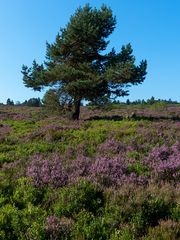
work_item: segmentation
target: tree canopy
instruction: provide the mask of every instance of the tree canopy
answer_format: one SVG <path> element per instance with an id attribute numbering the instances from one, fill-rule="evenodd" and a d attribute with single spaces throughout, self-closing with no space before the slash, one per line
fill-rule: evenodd
<path id="1" fill-rule="evenodd" d="M 97 101 L 100 99 L 108 99 L 128 95 L 128 87 L 142 83 L 145 79 L 147 64 L 146 60 L 141 61 L 139 65 L 135 65 L 135 58 L 133 54 L 133 50 L 130 43 L 122 47 L 120 52 L 116 52 L 114 48 L 109 52 L 105 51 L 109 42 L 108 38 L 115 28 L 116 24 L 116 19 L 113 15 L 112 10 L 105 5 L 102 5 L 101 9 L 91 8 L 88 3 L 85 7 L 81 7 L 76 10 L 75 14 L 71 16 L 68 24 L 63 29 L 62 27 L 56 37 L 55 42 L 51 44 L 47 43 L 46 60 L 43 64 L 40 65 L 34 60 L 31 68 L 24 65 L 22 66 L 23 81 L 26 87 L 29 87 L 39 91 L 45 86 L 56 87 L 61 94 L 64 95 L 69 96 L 70 101 L 73 102 L 74 108 L 73 119 L 79 119 L 80 105 L 82 100 Z"/>

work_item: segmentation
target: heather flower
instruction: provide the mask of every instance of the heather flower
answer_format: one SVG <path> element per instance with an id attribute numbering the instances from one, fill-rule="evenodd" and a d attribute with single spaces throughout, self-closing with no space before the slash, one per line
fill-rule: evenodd
<path id="1" fill-rule="evenodd" d="M 180 178 L 180 144 L 178 143 L 177 143 L 170 147 L 165 146 L 156 147 L 153 149 L 152 150 L 149 155 L 144 161 L 145 164 L 149 166 L 152 172 L 152 176 L 154 176 L 157 178 L 155 179 L 166 180 L 173 180 L 178 181 Z"/>
<path id="2" fill-rule="evenodd" d="M 107 154 L 107 153 L 118 154 L 122 153 L 121 154 L 121 155 L 125 153 L 131 149 L 130 147 L 121 142 L 116 141 L 114 138 L 111 138 L 107 140 L 103 143 L 98 146 L 98 151 L 102 154 L 108 155 Z"/>
<path id="3" fill-rule="evenodd" d="M 54 216 L 49 216 L 48 218 L 47 216 L 45 228 L 47 237 L 48 237 L 48 239 L 58 240 L 60 235 L 60 223 L 59 218 L 58 218 Z"/>
<path id="4" fill-rule="evenodd" d="M 71 231 L 73 223 L 73 221 L 72 219 L 64 218 L 66 217 L 59 218 L 55 216 L 48 216 L 46 220 L 46 224 L 45 226 L 46 232 L 49 238 L 54 240 L 56 239 L 60 239 L 59 237 L 63 235 L 63 236 L 67 236 Z"/>
<path id="5" fill-rule="evenodd" d="M 129 174 L 123 174 L 121 178 L 120 184 L 127 185 L 133 184 L 140 185 L 146 185 L 148 182 L 148 180 L 146 176 L 141 176 L 133 172 Z"/>
<path id="6" fill-rule="evenodd" d="M 122 176 L 126 171 L 126 167 L 123 158 L 118 156 L 118 157 L 111 158 L 107 157 L 104 156 L 104 157 L 99 156 L 91 167 L 91 171 L 90 169 L 92 179 L 98 183 L 102 184 L 107 186 L 115 184 L 115 185 L 118 183 Z"/>
<path id="7" fill-rule="evenodd" d="M 60 224 L 59 218 L 58 218 L 55 216 L 48 216 L 46 220 L 46 224 L 45 229 L 50 233 L 55 232 L 59 230 Z"/>
<path id="8" fill-rule="evenodd" d="M 9 134 L 11 130 L 11 129 L 8 125 L 4 124 L 1 124 L 0 122 L 0 143 L 4 141 Z"/>
<path id="9" fill-rule="evenodd" d="M 92 163 L 91 164 L 92 160 L 91 159 L 82 155 L 78 155 L 76 160 L 73 160 L 69 167 L 68 166 L 68 171 L 69 181 L 74 182 L 75 180 L 76 182 L 79 177 L 87 177 L 89 175 L 90 171 L 90 170 Z"/>
<path id="10" fill-rule="evenodd" d="M 156 167 L 156 173 L 157 173 L 159 178 L 167 180 L 180 180 L 180 153 L 179 151 L 179 155 L 172 154 L 168 159 L 169 160 L 161 161 Z"/>
<path id="11" fill-rule="evenodd" d="M 34 157 L 30 165 L 27 170 L 27 175 L 32 178 L 33 181 L 36 186 L 51 185 L 49 186 L 58 187 L 64 186 L 67 182 L 68 177 L 63 168 L 61 164 L 61 162 L 58 156 L 54 154 L 53 157 L 53 159 L 44 159 L 39 155 L 34 155 Z"/>

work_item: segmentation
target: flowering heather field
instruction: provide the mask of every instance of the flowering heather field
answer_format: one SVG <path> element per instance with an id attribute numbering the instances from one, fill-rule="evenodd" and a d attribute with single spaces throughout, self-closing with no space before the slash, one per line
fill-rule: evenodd
<path id="1" fill-rule="evenodd" d="M 82 107 L 81 119 L 77 121 L 70 121 L 66 116 L 48 115 L 42 108 L 0 106 L 0 113 L 0 239 L 5 240 L 49 240 L 63 239 L 84 240 L 175 240 L 180 238 L 180 196 L 179 191 L 180 169 L 180 105 L 165 106 L 157 105 L 143 107 L 139 106 L 117 105 L 112 109 L 107 107 L 103 110 L 86 107 Z"/>

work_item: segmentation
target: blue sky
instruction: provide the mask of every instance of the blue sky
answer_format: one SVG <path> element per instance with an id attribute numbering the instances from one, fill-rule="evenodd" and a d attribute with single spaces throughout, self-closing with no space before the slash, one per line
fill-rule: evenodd
<path id="1" fill-rule="evenodd" d="M 170 99 L 180 101 L 180 0 L 153 0 L 149 1 L 145 0 L 92 0 L 88 1 L 82 0 L 15 0 L 0 0 L 0 102 L 6 102 L 7 98 L 11 98 L 15 101 L 23 101 L 32 97 L 42 97 L 44 93 L 34 92 L 33 90 L 25 88 L 23 84 L 21 70 L 22 64 L 31 66 L 33 59 L 37 60 L 40 64 L 45 60 L 46 42 L 52 43 L 60 28 L 65 26 L 68 21 L 70 16 L 74 13 L 77 7 L 82 6 L 89 2 L 92 7 L 100 7 L 103 3 L 112 8 L 113 12 L 117 19 L 116 29 L 110 37 L 110 43 L 109 48 L 114 47 L 118 52 L 123 44 L 131 43 L 136 57 L 137 63 L 143 59 L 147 59 L 148 63 L 148 74 L 143 84 L 130 89 L 130 95 L 128 98 L 132 100 L 139 99 L 146 99 L 152 97 L 164 99 Z"/>

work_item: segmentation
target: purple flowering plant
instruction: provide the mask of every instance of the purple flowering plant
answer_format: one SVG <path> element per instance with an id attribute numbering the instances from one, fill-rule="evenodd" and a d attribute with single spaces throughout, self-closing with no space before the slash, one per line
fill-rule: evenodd
<path id="1" fill-rule="evenodd" d="M 62 166 L 61 161 L 58 155 L 59 154 L 53 154 L 52 159 L 44 159 L 41 155 L 37 154 L 33 156 L 33 159 L 30 164 L 27 170 L 27 176 L 31 177 L 33 181 L 36 186 L 41 186 L 48 185 L 54 187 L 61 187 L 67 184 L 68 177 Z"/>

